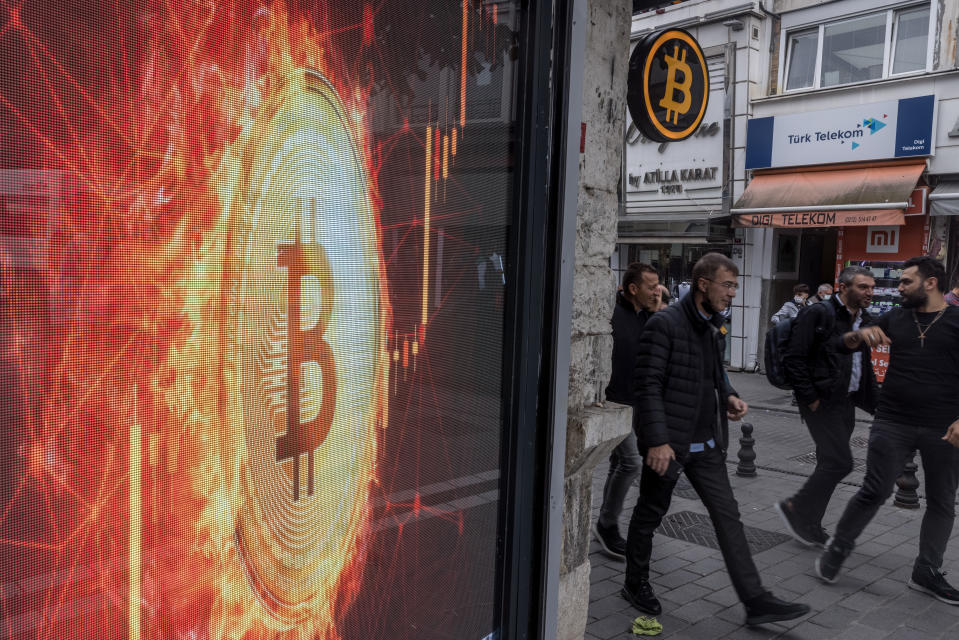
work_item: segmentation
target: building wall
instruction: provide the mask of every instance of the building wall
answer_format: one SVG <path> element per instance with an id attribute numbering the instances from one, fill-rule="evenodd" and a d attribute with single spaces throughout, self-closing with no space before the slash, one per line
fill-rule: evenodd
<path id="1" fill-rule="evenodd" d="M 582 103 L 585 138 L 579 161 L 579 188 L 574 263 L 567 426 L 563 525 L 557 629 L 558 640 L 581 640 L 585 633 L 589 596 L 590 563 L 588 558 L 591 518 L 593 469 L 632 428 L 626 407 L 602 406 L 603 391 L 610 377 L 612 341 L 610 323 L 613 302 L 610 257 L 614 250 L 619 199 L 628 58 L 630 3 L 626 0 L 588 0 Z"/>

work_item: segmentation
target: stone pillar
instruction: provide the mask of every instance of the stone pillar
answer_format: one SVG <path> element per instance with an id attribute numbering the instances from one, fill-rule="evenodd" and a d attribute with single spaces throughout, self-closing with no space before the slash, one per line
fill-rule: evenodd
<path id="1" fill-rule="evenodd" d="M 605 459 L 631 428 L 630 409 L 619 405 L 603 405 L 603 391 L 609 379 L 612 342 L 610 325 L 616 285 L 608 262 L 615 246 L 617 217 L 621 190 L 622 156 L 631 13 L 629 0 L 589 0 L 583 87 L 583 119 L 586 125 L 584 151 L 580 156 L 578 205 L 574 271 L 568 410 L 562 559 L 560 568 L 558 640 L 580 640 L 584 637 L 588 606 L 590 566 L 588 556 L 590 536 L 593 470 L 598 462 Z"/>

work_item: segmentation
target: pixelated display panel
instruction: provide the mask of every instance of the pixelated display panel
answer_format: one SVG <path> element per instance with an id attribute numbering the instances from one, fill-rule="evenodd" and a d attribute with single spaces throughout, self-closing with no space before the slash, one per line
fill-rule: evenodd
<path id="1" fill-rule="evenodd" d="M 495 631 L 497 535 L 507 226 L 511 224 L 519 12 L 514 2 L 292 2 L 0 0 L 0 351 L 0 638 L 78 638 L 483 638 Z"/>

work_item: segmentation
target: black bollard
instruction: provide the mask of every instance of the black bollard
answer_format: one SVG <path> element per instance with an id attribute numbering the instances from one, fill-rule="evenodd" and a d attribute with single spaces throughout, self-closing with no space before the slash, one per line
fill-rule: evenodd
<path id="1" fill-rule="evenodd" d="M 904 469 L 900 477 L 896 480 L 897 488 L 894 499 L 894 505 L 902 508 L 911 509 L 918 509 L 920 506 L 917 491 L 919 485 L 919 481 L 916 475 L 919 466 L 914 462 L 915 453 L 913 453 L 908 462 L 904 465 Z"/>
<path id="2" fill-rule="evenodd" d="M 741 426 L 743 436 L 739 440 L 741 446 L 738 453 L 739 462 L 736 471 L 736 475 L 743 477 L 756 477 L 756 468 L 754 463 L 756 456 L 754 448 L 755 441 L 752 437 L 753 427 L 751 423 L 744 422 Z"/>

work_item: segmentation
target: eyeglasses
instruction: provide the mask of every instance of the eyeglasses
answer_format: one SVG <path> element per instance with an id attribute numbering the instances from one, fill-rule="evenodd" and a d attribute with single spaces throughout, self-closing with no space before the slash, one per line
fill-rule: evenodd
<path id="1" fill-rule="evenodd" d="M 725 281 L 721 282 L 708 278 L 703 278 L 709 281 L 719 284 L 728 290 L 737 291 L 740 285 L 736 282 L 730 281 Z"/>

